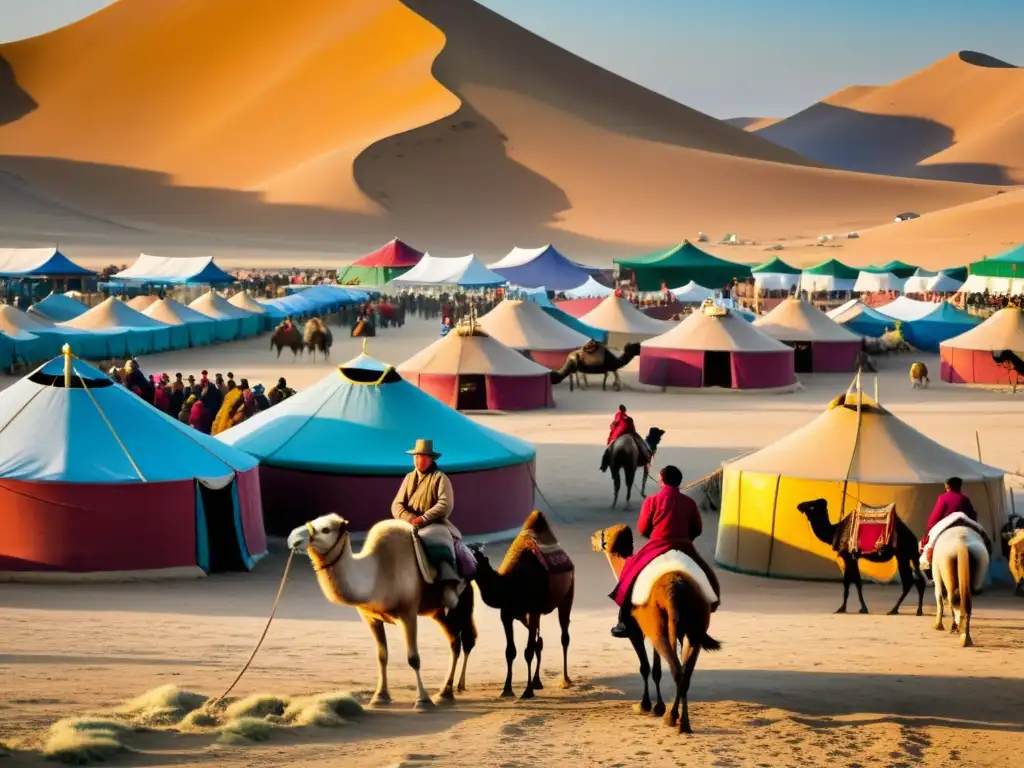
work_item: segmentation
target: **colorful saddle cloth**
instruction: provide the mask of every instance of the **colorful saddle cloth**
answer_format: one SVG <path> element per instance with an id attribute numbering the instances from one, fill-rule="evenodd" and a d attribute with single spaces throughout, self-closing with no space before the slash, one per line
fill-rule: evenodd
<path id="1" fill-rule="evenodd" d="M 854 554 L 869 555 L 879 553 L 884 549 L 895 545 L 896 533 L 896 511 L 895 502 L 881 507 L 862 505 L 852 512 L 852 521 L 850 525 L 840 527 L 840 532 L 833 544 L 835 552 L 847 552 Z"/>
<path id="2" fill-rule="evenodd" d="M 541 542 L 531 530 L 520 532 L 510 549 L 510 553 L 517 549 L 527 549 L 533 553 L 536 558 L 549 574 L 555 574 L 566 573 L 574 570 L 574 565 L 569 555 L 558 542 L 550 543 Z M 506 569 L 506 563 L 502 563 L 501 573 Z"/>

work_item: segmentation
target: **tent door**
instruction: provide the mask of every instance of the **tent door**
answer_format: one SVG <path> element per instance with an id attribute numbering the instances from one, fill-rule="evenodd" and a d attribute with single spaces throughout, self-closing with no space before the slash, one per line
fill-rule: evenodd
<path id="1" fill-rule="evenodd" d="M 732 389 L 731 353 L 724 351 L 706 351 L 704 356 L 703 387 L 710 387 L 715 386 Z"/>
<path id="2" fill-rule="evenodd" d="M 463 375 L 458 377 L 458 387 L 457 410 L 487 410 L 486 379 L 484 375 Z"/>
<path id="3" fill-rule="evenodd" d="M 794 350 L 795 373 L 813 373 L 813 363 L 812 344 L 809 342 L 794 342 L 790 345 Z"/>
<path id="4" fill-rule="evenodd" d="M 218 490 L 210 489 L 201 483 L 197 483 L 205 517 L 209 559 L 209 573 L 247 570 L 243 560 L 238 532 L 236 528 L 233 487 L 234 480 Z"/>

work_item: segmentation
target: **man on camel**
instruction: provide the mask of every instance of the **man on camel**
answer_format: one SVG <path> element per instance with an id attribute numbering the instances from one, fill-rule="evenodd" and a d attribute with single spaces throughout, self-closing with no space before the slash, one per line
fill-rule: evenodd
<path id="1" fill-rule="evenodd" d="M 599 471 L 605 472 L 610 466 L 610 447 L 621 435 L 630 435 L 636 442 L 640 457 L 642 466 L 650 465 L 651 457 L 651 451 L 641 436 L 637 432 L 633 420 L 628 414 L 624 405 L 620 405 L 610 425 L 610 430 Z"/>
<path id="2" fill-rule="evenodd" d="M 977 522 L 977 514 L 970 499 L 962 493 L 962 479 L 958 477 L 950 477 L 945 483 L 945 492 L 939 496 L 927 522 L 926 534 L 920 542 L 919 547 L 922 557 L 920 563 L 922 570 L 930 577 L 930 555 L 933 544 L 931 533 L 941 521 L 956 513 L 961 512 L 972 521 Z"/>
<path id="3" fill-rule="evenodd" d="M 475 562 L 468 548 L 460 559 L 459 548 L 464 548 L 461 533 L 449 520 L 455 504 L 451 480 L 437 467 L 436 460 L 442 455 L 434 451 L 432 440 L 419 439 L 412 450 L 406 452 L 414 457 L 414 471 L 406 475 L 391 507 L 393 518 L 408 522 L 415 528 L 429 560 L 437 572 L 436 582 L 443 584 L 443 600 L 446 608 L 453 609 L 457 606 L 460 594 L 465 585 L 459 574 L 459 563 Z"/>
<path id="4" fill-rule="evenodd" d="M 660 474 L 661 492 L 644 500 L 637 525 L 638 533 L 650 540 L 627 561 L 620 575 L 619 583 L 610 596 L 619 606 L 618 624 L 610 630 L 613 637 L 628 638 L 632 621 L 632 594 L 635 581 L 645 567 L 655 558 L 671 550 L 678 550 L 690 557 L 704 572 L 716 595 L 720 595 L 720 586 L 714 571 L 697 551 L 692 541 L 702 533 L 702 520 L 696 502 L 679 491 L 683 474 L 677 467 L 669 465 L 662 469 Z M 711 609 L 714 613 L 721 603 L 715 603 Z"/>

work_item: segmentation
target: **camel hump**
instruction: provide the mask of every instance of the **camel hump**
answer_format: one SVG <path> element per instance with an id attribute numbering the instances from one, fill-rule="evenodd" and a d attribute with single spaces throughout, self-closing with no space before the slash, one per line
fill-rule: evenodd
<path id="1" fill-rule="evenodd" d="M 543 545 L 550 545 L 559 543 L 557 539 L 542 511 L 534 509 L 527 518 L 522 527 L 521 531 L 529 531 L 538 542 Z"/>

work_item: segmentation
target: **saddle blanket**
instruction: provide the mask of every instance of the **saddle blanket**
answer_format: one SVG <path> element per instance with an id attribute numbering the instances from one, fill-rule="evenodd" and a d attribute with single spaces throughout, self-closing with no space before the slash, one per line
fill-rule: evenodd
<path id="1" fill-rule="evenodd" d="M 543 544 L 533 535 L 523 536 L 522 542 L 524 546 L 528 547 L 548 573 L 557 574 L 569 572 L 574 570 L 574 564 L 566 551 L 558 543 L 548 544 Z"/>
<path id="2" fill-rule="evenodd" d="M 847 541 L 839 540 L 835 548 L 837 552 L 847 551 L 851 553 L 872 554 L 895 545 L 896 533 L 895 522 L 896 518 L 895 503 L 879 507 L 862 506 L 854 511 Z"/>
<path id="3" fill-rule="evenodd" d="M 656 557 L 647 564 L 637 577 L 633 587 L 632 602 L 635 607 L 646 604 L 650 598 L 651 591 L 655 582 L 663 576 L 670 573 L 684 573 L 697 584 L 705 600 L 712 605 L 720 601 L 702 568 L 686 554 L 677 550 L 671 550 Z"/>
<path id="4" fill-rule="evenodd" d="M 980 535 L 987 549 L 991 554 L 991 544 L 987 534 L 980 524 L 972 520 L 964 512 L 956 512 L 944 518 L 937 523 L 919 545 L 921 554 L 920 566 L 925 569 L 930 569 L 935 544 L 941 534 L 953 527 L 969 527 Z"/>
<path id="5" fill-rule="evenodd" d="M 412 532 L 418 565 L 425 582 L 430 585 L 437 579 L 438 573 L 437 564 L 446 563 L 462 576 L 472 576 L 475 571 L 475 560 L 469 551 L 460 540 L 455 538 L 446 525 L 432 524 Z"/>

